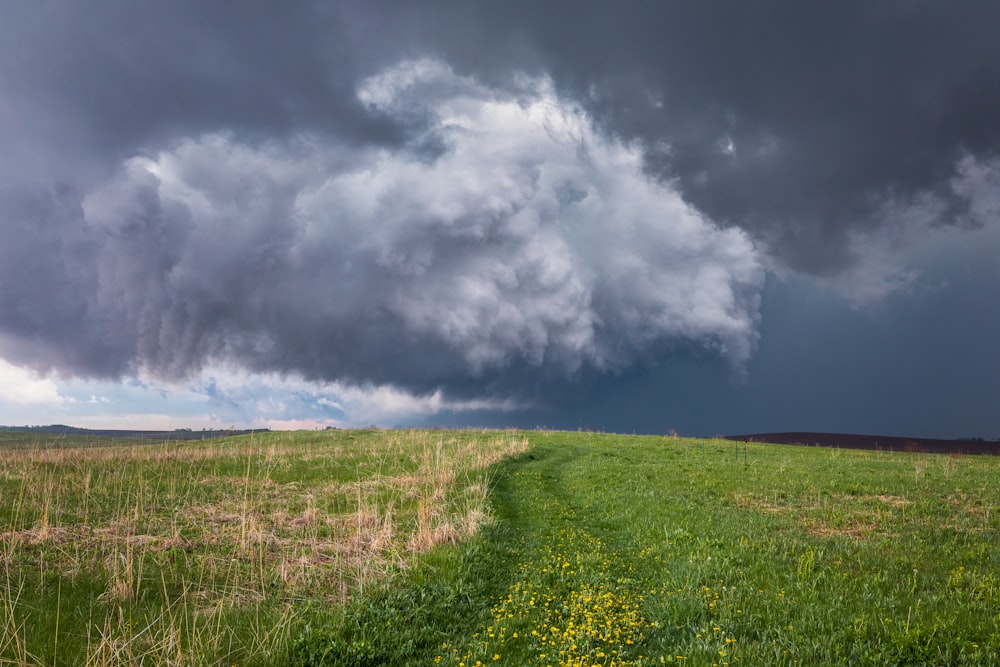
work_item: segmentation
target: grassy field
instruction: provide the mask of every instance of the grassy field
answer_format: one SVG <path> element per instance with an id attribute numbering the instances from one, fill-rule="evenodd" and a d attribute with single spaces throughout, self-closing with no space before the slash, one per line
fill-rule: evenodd
<path id="1" fill-rule="evenodd" d="M 548 432 L 357 431 L 263 435 L 203 442 L 83 448 L 42 444 L 0 448 L 0 664 L 59 665 L 474 665 L 1000 665 L 999 458 L 835 450 L 671 438 Z"/>
<path id="2" fill-rule="evenodd" d="M 210 441 L 162 444 L 124 443 L 103 447 L 80 437 L 0 449 L 0 665 L 269 665 L 281 660 L 305 608 L 339 608 L 352 596 L 364 597 L 372 586 L 384 586 L 433 546 L 469 539 L 486 518 L 491 465 L 529 446 L 520 434 L 373 431 L 369 432 L 276 433 Z"/>

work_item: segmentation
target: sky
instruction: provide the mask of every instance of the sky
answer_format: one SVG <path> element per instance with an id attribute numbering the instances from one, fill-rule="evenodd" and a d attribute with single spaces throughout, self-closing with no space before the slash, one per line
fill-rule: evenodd
<path id="1" fill-rule="evenodd" d="M 0 32 L 0 424 L 152 429 L 254 427 L 281 429 L 369 426 L 500 426 L 710 435 L 803 430 L 939 437 L 1000 437 L 1000 42 L 1000 6 L 992 2 L 622 2 L 267 2 L 10 0 Z"/>

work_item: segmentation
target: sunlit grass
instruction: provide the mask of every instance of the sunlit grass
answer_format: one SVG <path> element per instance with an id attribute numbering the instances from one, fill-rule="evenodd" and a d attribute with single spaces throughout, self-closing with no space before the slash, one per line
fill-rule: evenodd
<path id="1" fill-rule="evenodd" d="M 499 475 L 494 502 L 498 518 L 480 538 L 432 556 L 429 570 L 416 573 L 407 587 L 354 604 L 350 624 L 336 620 L 301 646 L 330 648 L 324 656 L 303 650 L 301 664 L 352 665 L 387 664 L 609 666 L 676 664 L 713 666 L 746 665 L 1000 665 L 997 529 L 999 459 L 880 453 L 680 439 L 564 433 L 532 433 L 533 449 Z"/>
<path id="2" fill-rule="evenodd" d="M 283 653 L 300 615 L 309 602 L 337 606 L 402 572 L 425 550 L 470 538 L 488 517 L 489 466 L 528 447 L 525 439 L 515 434 L 375 431 L 259 435 L 200 442 L 72 447 L 65 444 L 0 449 L 0 664 L 51 665 L 220 664 L 271 664 Z"/>
<path id="3" fill-rule="evenodd" d="M 654 665 L 1000 665 L 999 458 L 803 448 L 687 439 L 568 433 L 370 431 L 284 434 L 206 442 L 75 448 L 23 448 L 0 451 L 0 664 L 338 665 L 539 665 L 620 667 Z"/>

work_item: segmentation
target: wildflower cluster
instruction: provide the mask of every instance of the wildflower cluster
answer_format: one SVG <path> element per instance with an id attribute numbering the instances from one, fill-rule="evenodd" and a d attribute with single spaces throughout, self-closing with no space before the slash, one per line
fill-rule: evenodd
<path id="1" fill-rule="evenodd" d="M 527 659 L 533 664 L 567 667 L 623 667 L 643 658 L 638 651 L 648 629 L 653 626 L 643 614 L 644 596 L 638 591 L 639 582 L 627 576 L 632 570 L 632 563 L 605 547 L 601 540 L 585 532 L 565 529 L 557 533 L 551 543 L 538 548 L 521 568 L 518 579 L 492 609 L 493 623 L 474 636 L 472 649 L 464 651 L 451 647 L 450 655 L 438 657 L 460 667 L 473 667 L 497 661 L 515 664 L 504 656 L 517 656 L 515 662 Z"/>

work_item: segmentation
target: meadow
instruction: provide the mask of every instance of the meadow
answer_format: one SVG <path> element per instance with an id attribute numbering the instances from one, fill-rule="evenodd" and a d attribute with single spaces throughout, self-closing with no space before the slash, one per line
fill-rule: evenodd
<path id="1" fill-rule="evenodd" d="M 0 665 L 448 665 L 463 667 L 482 665 L 991 665 L 1000 664 L 999 458 L 860 451 L 679 438 L 561 432 L 389 431 L 284 432 L 182 443 L 62 441 L 0 442 Z"/>

